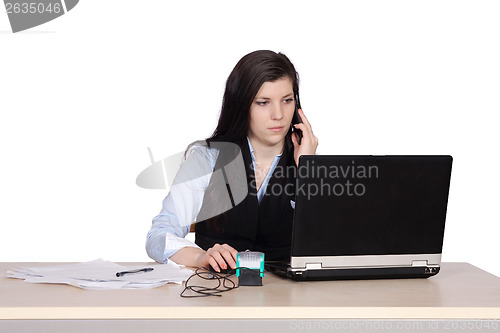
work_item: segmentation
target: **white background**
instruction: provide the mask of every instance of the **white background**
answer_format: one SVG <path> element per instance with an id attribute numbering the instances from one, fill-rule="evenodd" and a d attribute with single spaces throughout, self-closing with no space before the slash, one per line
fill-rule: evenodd
<path id="1" fill-rule="evenodd" d="M 240 57 L 259 48 L 287 53 L 301 75 L 301 104 L 320 142 L 319 154 L 452 154 L 454 161 L 442 261 L 466 261 L 500 276 L 499 193 L 498 116 L 500 109 L 500 1 L 336 1 L 244 1 L 170 1 L 82 0 L 73 10 L 58 19 L 22 33 L 12 34 L 6 14 L 0 12 L 0 261 L 85 261 L 100 258 L 116 261 L 149 261 L 143 245 L 153 217 L 159 212 L 166 190 L 145 190 L 135 185 L 135 177 L 151 163 L 146 147 L 151 147 L 156 160 L 180 152 L 193 140 L 207 138 L 216 127 L 226 78 Z"/>

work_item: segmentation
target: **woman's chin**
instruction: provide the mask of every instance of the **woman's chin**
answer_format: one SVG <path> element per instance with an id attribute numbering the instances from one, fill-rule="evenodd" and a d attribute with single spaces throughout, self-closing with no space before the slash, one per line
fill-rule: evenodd
<path id="1" fill-rule="evenodd" d="M 284 140 L 285 135 L 272 135 L 265 138 L 268 139 L 264 141 L 267 141 L 265 142 L 272 146 L 282 143 Z"/>
<path id="2" fill-rule="evenodd" d="M 268 146 L 275 146 L 283 143 L 285 138 L 286 134 L 280 134 L 282 133 L 276 134 L 271 134 L 267 133 L 263 134 L 261 133 L 260 135 L 254 136 L 254 140 L 255 139 Z"/>

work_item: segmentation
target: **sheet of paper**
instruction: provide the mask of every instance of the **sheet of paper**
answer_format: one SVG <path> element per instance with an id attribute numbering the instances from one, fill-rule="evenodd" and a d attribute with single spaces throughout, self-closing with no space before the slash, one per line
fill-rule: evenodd
<path id="1" fill-rule="evenodd" d="M 21 267 L 8 271 L 6 277 L 21 279 L 31 283 L 47 283 L 66 284 L 85 289 L 124 289 L 153 288 L 161 286 L 167 283 L 181 283 L 186 280 L 194 272 L 172 262 L 165 264 L 159 264 L 155 263 L 138 266 L 125 266 L 100 259 L 92 261 L 79 263 L 40 267 Z M 149 267 L 153 268 L 153 271 L 142 273 L 125 275 L 120 277 L 116 277 L 116 272 L 130 271 L 138 269 L 148 268 Z"/>

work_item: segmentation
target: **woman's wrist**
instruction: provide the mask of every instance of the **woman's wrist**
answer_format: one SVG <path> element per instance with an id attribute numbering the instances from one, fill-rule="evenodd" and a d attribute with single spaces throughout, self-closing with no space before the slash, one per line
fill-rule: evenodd
<path id="1" fill-rule="evenodd" d="M 202 262 L 205 251 L 200 248 L 187 246 L 180 249 L 169 258 L 171 260 L 178 264 L 187 266 L 192 267 L 198 267 L 203 266 Z"/>
<path id="2" fill-rule="evenodd" d="M 205 266 L 208 264 L 204 261 L 204 257 L 206 253 L 206 251 L 201 249 L 197 249 L 200 250 L 196 252 L 195 255 L 194 261 L 195 263 L 195 267 L 200 267 Z"/>

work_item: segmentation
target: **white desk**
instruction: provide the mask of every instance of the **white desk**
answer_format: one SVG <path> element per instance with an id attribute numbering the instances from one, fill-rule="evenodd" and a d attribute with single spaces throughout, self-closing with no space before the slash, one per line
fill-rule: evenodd
<path id="1" fill-rule="evenodd" d="M 277 277 L 269 273 L 265 275 L 262 287 L 242 287 L 215 297 L 188 299 L 179 296 L 184 286 L 171 284 L 159 288 L 142 290 L 108 290 L 102 291 L 84 290 L 64 285 L 32 284 L 17 279 L 0 278 L 0 332 L 11 332 L 7 329 L 32 331 L 48 325 L 53 328 L 68 332 L 68 325 L 74 333 L 77 321 L 82 331 L 96 330 L 100 327 L 109 332 L 111 328 L 123 329 L 123 325 L 130 329 L 136 324 L 150 332 L 165 332 L 165 327 L 187 327 L 204 329 L 204 333 L 211 327 L 219 331 L 223 326 L 241 332 L 259 330 L 258 322 L 273 330 L 296 331 L 299 323 L 303 325 L 320 319 L 328 321 L 357 319 L 380 320 L 437 320 L 491 319 L 491 332 L 500 332 L 500 278 L 467 263 L 443 263 L 440 274 L 427 279 L 405 279 L 297 282 Z M 50 265 L 54 263 L 0 263 L 0 274 L 13 267 L 42 265 Z"/>

